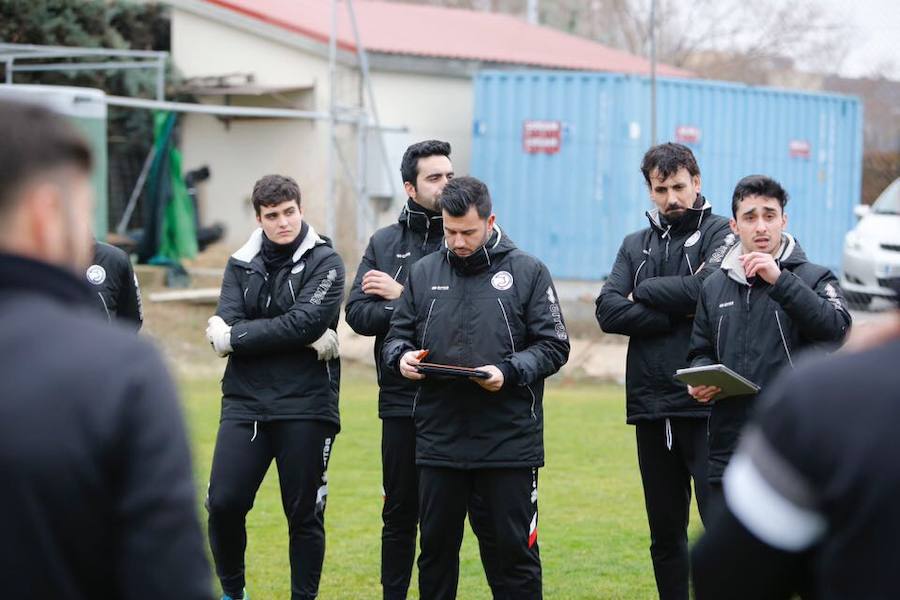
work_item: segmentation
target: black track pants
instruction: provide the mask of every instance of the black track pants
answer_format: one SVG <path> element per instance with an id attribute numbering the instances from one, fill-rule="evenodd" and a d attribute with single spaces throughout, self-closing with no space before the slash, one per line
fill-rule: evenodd
<path id="1" fill-rule="evenodd" d="M 337 428 L 334 424 L 307 420 L 283 420 L 271 422 L 221 421 L 214 453 L 207 502 L 209 513 L 209 538 L 217 573 L 224 592 L 232 596 L 240 596 L 245 584 L 244 555 L 247 541 L 245 519 L 253 505 L 256 493 L 273 458 L 277 464 L 283 507 L 288 521 L 292 600 L 311 599 L 317 595 L 325 548 L 324 513 L 327 496 L 327 467 Z"/>
<path id="2" fill-rule="evenodd" d="M 459 570 L 459 553 L 468 505 L 474 494 L 484 511 L 484 519 L 472 527 L 476 533 L 492 536 L 490 543 L 495 544 L 494 559 L 484 565 L 494 571 L 491 585 L 495 598 L 533 600 L 542 598 L 542 577 L 537 535 L 537 468 L 519 468 L 463 470 L 422 466 L 419 471 L 419 481 L 421 517 L 421 553 L 418 561 L 420 596 L 422 600 L 443 600 L 456 598 Z"/>
<path id="3" fill-rule="evenodd" d="M 404 600 L 407 596 L 415 556 L 418 519 L 418 470 L 415 464 L 415 430 L 413 418 L 383 418 L 382 453 L 384 501 L 382 516 L 381 580 L 385 600 Z M 491 529 L 487 525 L 483 499 L 473 493 L 468 506 L 470 523 L 478 538 L 481 557 L 488 582 L 496 598 L 502 598 L 502 588 L 497 573 L 495 545 Z"/>
<path id="4" fill-rule="evenodd" d="M 689 559 L 687 537 L 691 497 L 691 479 L 693 479 L 700 513 L 704 521 L 708 496 L 707 469 L 707 420 L 702 418 L 671 418 L 639 422 L 636 426 L 637 450 L 651 537 L 650 551 L 660 600 L 689 600 Z"/>

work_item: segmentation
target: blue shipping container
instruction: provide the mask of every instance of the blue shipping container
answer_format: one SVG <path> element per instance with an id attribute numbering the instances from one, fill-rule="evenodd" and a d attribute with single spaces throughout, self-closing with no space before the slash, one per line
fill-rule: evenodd
<path id="1" fill-rule="evenodd" d="M 607 276 L 624 235 L 648 225 L 644 212 L 652 207 L 639 164 L 650 143 L 650 82 L 648 77 L 603 73 L 548 71 L 486 71 L 476 77 L 471 173 L 489 184 L 499 222 L 519 246 L 545 261 L 556 278 L 596 280 Z M 856 97 L 793 91 L 691 79 L 657 79 L 657 141 L 679 141 L 692 148 L 701 168 L 702 190 L 718 214 L 730 216 L 730 200 L 735 183 L 746 174 L 760 173 L 772 176 L 784 185 L 791 197 L 787 206 L 788 226 L 812 260 L 839 272 L 843 237 L 855 222 L 852 209 L 860 200 L 862 153 L 862 105 Z"/>

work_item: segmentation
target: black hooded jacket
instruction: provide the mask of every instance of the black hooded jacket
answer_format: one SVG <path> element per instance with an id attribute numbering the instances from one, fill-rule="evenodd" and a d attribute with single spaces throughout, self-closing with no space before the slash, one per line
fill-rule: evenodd
<path id="1" fill-rule="evenodd" d="M 433 253 L 416 262 L 397 306 L 383 349 L 384 366 L 399 376 L 399 360 L 406 351 L 422 348 L 429 349 L 428 362 L 473 367 L 494 364 L 504 373 L 504 384 L 500 391 L 491 393 L 468 379 L 446 379 L 429 376 L 419 383 L 412 408 L 416 429 L 416 462 L 421 465 L 467 469 L 476 468 L 541 466 L 544 460 L 542 403 L 544 379 L 558 371 L 567 360 L 569 352 L 568 337 L 549 270 L 539 260 L 518 249 L 497 227 L 488 244 L 463 261 L 448 251 Z"/>
<path id="2" fill-rule="evenodd" d="M 743 251 L 738 243 L 726 255 L 719 270 L 705 281 L 698 303 L 691 341 L 689 359 L 691 367 L 721 363 L 765 389 L 784 367 L 792 367 L 798 352 L 817 348 L 821 351 L 834 349 L 843 341 L 851 322 L 845 299 L 835 276 L 827 268 L 811 263 L 793 237 L 784 233 L 778 260 L 782 275 L 771 286 L 759 277 L 748 283 L 738 258 Z M 756 396 L 736 396 L 713 403 L 709 424 L 710 481 L 719 481 L 739 439 L 740 431 L 749 418 Z"/>
<path id="3" fill-rule="evenodd" d="M 82 277 L 42 262 L 0 253 L 0 343 L 5 350 L 0 366 L 0 471 L 4 480 L 0 499 L 0 572 L 3 576 L 3 594 L 14 598 L 67 599 L 111 598 L 162 598 L 175 593 L 179 599 L 208 600 L 211 595 L 203 538 L 197 516 L 190 452 L 176 389 L 158 353 L 145 340 L 96 318 L 96 298 Z"/>
<path id="4" fill-rule="evenodd" d="M 688 210 L 676 224 L 669 226 L 662 224 L 656 209 L 647 213 L 650 227 L 631 234 L 624 239 L 611 272 L 596 301 L 596 317 L 602 331 L 630 336 L 626 367 L 627 422 L 632 422 L 669 417 L 707 417 L 708 409 L 698 404 L 688 395 L 684 384 L 674 379 L 675 370 L 686 367 L 694 311 L 703 281 L 716 270 L 734 236 L 729 233 L 728 220 L 712 213 L 711 205 L 700 196 L 701 208 Z"/>
<path id="5" fill-rule="evenodd" d="M 378 270 L 390 275 L 402 285 L 406 284 L 411 266 L 421 258 L 443 246 L 443 220 L 441 214 L 429 211 L 410 200 L 402 210 L 396 223 L 378 230 L 371 238 L 359 265 L 345 310 L 347 324 L 359 335 L 375 336 L 374 356 L 379 387 L 379 414 L 381 418 L 410 417 L 413 399 L 417 386 L 412 382 L 381 367 L 381 355 L 384 339 L 389 329 L 391 316 L 399 299 L 390 301 L 380 297 L 363 293 L 361 288 L 363 276 L 370 270 Z"/>
<path id="6" fill-rule="evenodd" d="M 231 326 L 232 349 L 222 382 L 222 419 L 258 420 L 295 419 L 321 420 L 339 425 L 338 398 L 340 375 L 340 358 L 319 362 L 315 349 L 307 347 L 329 328 L 336 329 L 342 300 L 345 274 L 342 260 L 332 247 L 330 240 L 320 237 L 310 225 L 303 240 L 288 263 L 273 273 L 267 273 L 261 252 L 263 231 L 258 228 L 244 246 L 232 255 L 227 264 L 216 314 Z"/>

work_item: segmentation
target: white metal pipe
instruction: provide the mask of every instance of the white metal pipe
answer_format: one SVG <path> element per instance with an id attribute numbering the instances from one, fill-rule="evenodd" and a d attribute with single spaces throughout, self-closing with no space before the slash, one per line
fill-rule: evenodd
<path id="1" fill-rule="evenodd" d="M 16 72 L 70 71 L 85 70 L 116 70 L 139 69 L 153 69 L 157 68 L 157 62 L 140 61 L 142 62 L 101 62 L 67 63 L 31 64 L 21 64 L 12 66 L 12 70 Z"/>

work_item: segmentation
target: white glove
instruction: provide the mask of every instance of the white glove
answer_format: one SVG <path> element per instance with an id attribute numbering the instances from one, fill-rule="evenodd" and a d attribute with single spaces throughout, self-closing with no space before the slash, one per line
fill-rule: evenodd
<path id="1" fill-rule="evenodd" d="M 316 351 L 318 360 L 323 361 L 327 361 L 339 357 L 339 346 L 338 337 L 336 331 L 328 328 L 322 336 L 307 346 Z"/>
<path id="2" fill-rule="evenodd" d="M 214 350 L 220 357 L 224 357 L 233 351 L 230 340 L 231 327 L 227 325 L 221 317 L 214 315 L 208 319 L 208 326 L 206 330 L 206 336 L 211 345 Z"/>

